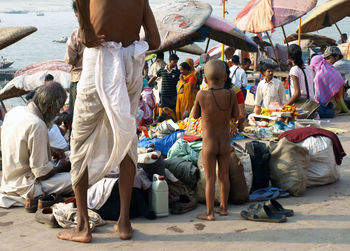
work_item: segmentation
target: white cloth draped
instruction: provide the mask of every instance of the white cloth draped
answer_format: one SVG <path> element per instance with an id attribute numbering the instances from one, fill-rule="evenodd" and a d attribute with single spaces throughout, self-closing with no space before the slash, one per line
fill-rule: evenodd
<path id="1" fill-rule="evenodd" d="M 137 147 L 136 124 L 135 118 L 142 88 L 142 71 L 144 64 L 145 53 L 148 49 L 148 44 L 144 41 L 136 41 L 128 47 L 122 47 L 121 43 L 111 42 L 103 43 L 99 48 L 86 48 L 84 52 L 83 61 L 83 70 L 81 78 L 77 88 L 77 99 L 75 105 L 71 143 L 72 181 L 73 187 L 77 184 L 87 168 L 89 176 L 89 186 L 93 185 L 105 176 L 110 171 L 115 171 L 127 153 L 136 165 L 137 163 Z"/>

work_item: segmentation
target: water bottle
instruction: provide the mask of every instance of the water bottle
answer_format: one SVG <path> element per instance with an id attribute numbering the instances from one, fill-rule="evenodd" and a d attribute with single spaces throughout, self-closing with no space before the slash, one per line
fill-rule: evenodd
<path id="1" fill-rule="evenodd" d="M 169 215 L 168 194 L 168 186 L 164 176 L 160 176 L 154 173 L 153 177 L 151 195 L 151 206 L 157 217 L 162 217 L 167 216 Z"/>

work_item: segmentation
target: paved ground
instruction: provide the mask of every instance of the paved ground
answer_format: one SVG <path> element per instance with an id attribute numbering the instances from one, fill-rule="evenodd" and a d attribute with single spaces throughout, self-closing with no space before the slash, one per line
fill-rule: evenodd
<path id="1" fill-rule="evenodd" d="M 173 215 L 153 221 L 139 218 L 132 221 L 135 231 L 134 238 L 129 241 L 121 241 L 113 231 L 113 222 L 108 222 L 108 224 L 95 230 L 93 242 L 89 244 L 74 243 L 58 240 L 55 236 L 59 229 L 51 229 L 36 222 L 33 214 L 26 213 L 23 208 L 0 209 L 0 250 L 110 250 L 118 248 L 120 250 L 172 250 L 176 249 L 183 250 L 267 250 L 350 250 L 350 158 L 346 156 L 341 167 L 342 177 L 337 183 L 320 187 L 309 188 L 303 197 L 291 197 L 278 200 L 287 208 L 295 210 L 295 216 L 288 219 L 287 223 L 278 224 L 274 223 L 263 223 L 244 221 L 238 213 L 249 205 L 247 204 L 240 206 L 230 205 L 229 210 L 230 215 L 226 217 L 217 217 L 217 222 L 205 222 L 197 220 L 195 216 L 206 209 L 202 204 L 195 210 L 183 215 Z M 350 130 L 350 122 L 349 115 L 332 120 L 327 126 L 341 128 Z M 339 135 L 346 153 L 350 154 L 350 132 Z"/>

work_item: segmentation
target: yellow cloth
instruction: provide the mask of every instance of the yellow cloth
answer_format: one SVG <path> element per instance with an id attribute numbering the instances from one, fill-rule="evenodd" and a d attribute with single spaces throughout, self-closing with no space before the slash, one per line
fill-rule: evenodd
<path id="1" fill-rule="evenodd" d="M 183 119 L 183 115 L 185 111 L 191 111 L 192 107 L 193 107 L 196 94 L 197 93 L 193 90 L 196 83 L 196 76 L 192 72 L 186 76 L 184 76 L 184 82 L 180 80 L 179 83 L 178 88 L 178 92 L 183 87 L 184 91 L 180 95 L 180 93 L 177 94 L 176 111 L 176 117 L 177 121 L 178 121 Z"/>

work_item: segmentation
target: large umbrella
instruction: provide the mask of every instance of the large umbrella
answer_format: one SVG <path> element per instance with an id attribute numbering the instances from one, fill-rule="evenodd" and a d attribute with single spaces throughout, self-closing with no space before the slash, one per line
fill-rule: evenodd
<path id="1" fill-rule="evenodd" d="M 240 30 L 231 23 L 225 19 L 214 15 L 211 15 L 207 20 L 204 25 L 199 31 L 202 37 L 208 37 L 208 38 L 219 42 L 228 46 L 234 47 L 236 49 L 240 49 L 246 51 L 253 52 L 257 52 L 257 45 L 247 36 Z"/>
<path id="2" fill-rule="evenodd" d="M 10 45 L 18 41 L 36 31 L 37 31 L 37 28 L 30 26 L 22 26 L 20 27 L 4 27 L 0 28 L 0 50 L 5 48 Z"/>
<path id="3" fill-rule="evenodd" d="M 310 33 L 303 33 L 305 34 L 301 34 L 301 41 L 300 46 L 303 48 L 318 47 L 324 45 L 330 46 L 336 44 L 336 41 L 333 39 L 328 37 Z M 299 40 L 298 39 L 298 34 L 294 34 L 296 33 L 290 35 L 285 39 L 284 43 L 288 43 Z"/>
<path id="4" fill-rule="evenodd" d="M 179 51 L 187 53 L 196 55 L 200 55 L 206 52 L 200 47 L 196 44 L 190 44 L 185 46 L 184 46 L 177 49 L 177 51 Z"/>
<path id="5" fill-rule="evenodd" d="M 4 86 L 0 91 L 0 97 L 2 100 L 11 98 L 15 97 L 19 97 L 29 92 L 39 86 L 44 84 L 44 80 L 47 74 L 51 74 L 54 78 L 54 80 L 60 83 L 65 89 L 69 89 L 70 85 L 70 75 L 69 71 L 71 67 L 63 61 L 57 60 L 51 60 L 49 61 L 41 62 L 32 64 L 16 72 L 13 79 Z"/>
<path id="6" fill-rule="evenodd" d="M 217 45 L 208 50 L 207 52 L 209 55 L 211 60 L 212 59 L 216 59 L 220 58 L 220 57 L 222 53 L 222 46 L 221 44 L 217 44 Z M 230 49 L 231 49 L 235 50 L 233 48 L 226 45 L 224 45 L 224 52 L 225 52 Z M 198 58 L 194 63 L 194 65 L 198 65 L 200 62 L 200 58 Z"/>
<path id="7" fill-rule="evenodd" d="M 159 5 L 152 9 L 160 35 L 161 43 L 160 47 L 156 50 L 147 52 L 152 54 L 156 51 L 163 51 L 174 50 L 192 43 L 191 35 L 201 28 L 212 12 L 212 7 L 206 3 L 194 1 L 175 1 L 173 2 L 169 2 Z M 144 37 L 143 33 L 140 37 Z"/>
<path id="8" fill-rule="evenodd" d="M 272 44 L 270 36 L 267 31 L 272 30 L 273 28 L 282 26 L 282 29 L 285 37 L 286 37 L 283 26 L 289 23 L 294 21 L 304 15 L 309 11 L 316 6 L 317 0 L 251 0 L 245 7 L 242 11 L 239 12 L 235 20 L 236 26 L 241 30 L 253 33 L 257 33 L 266 32 L 271 44 Z"/>
<path id="9" fill-rule="evenodd" d="M 324 3 L 320 5 L 302 22 L 301 27 L 301 32 L 310 32 L 319 30 L 332 25 L 339 21 L 345 17 L 350 16 L 350 0 L 332 0 Z M 338 27 L 337 28 L 340 33 L 341 33 Z"/>

